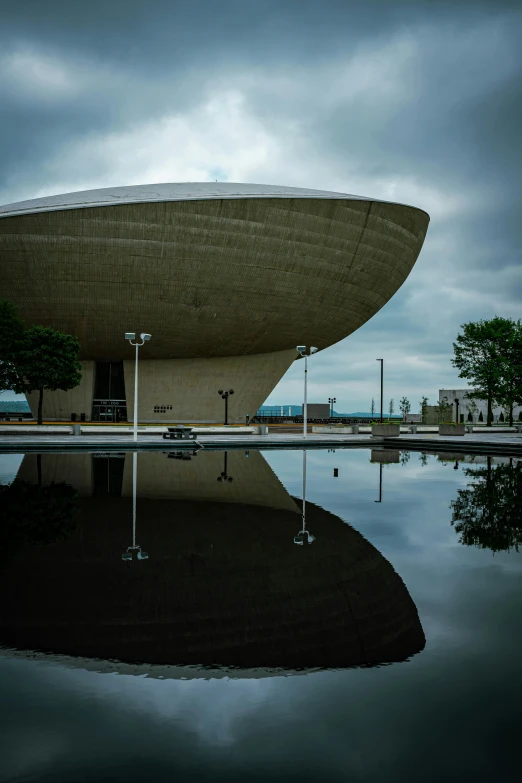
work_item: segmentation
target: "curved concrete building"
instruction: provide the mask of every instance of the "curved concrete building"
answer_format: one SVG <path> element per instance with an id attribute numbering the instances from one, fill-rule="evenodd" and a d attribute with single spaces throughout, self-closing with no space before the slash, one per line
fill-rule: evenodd
<path id="1" fill-rule="evenodd" d="M 0 618 L 0 647 L 77 658 L 80 666 L 90 658 L 90 667 L 102 671 L 119 670 L 114 661 L 135 666 L 135 672 L 180 677 L 178 666 L 209 667 L 246 677 L 311 669 L 365 667 L 404 661 L 424 649 L 425 639 L 417 609 L 402 579 L 378 550 L 349 524 L 313 503 L 306 502 L 306 526 L 316 538 L 312 545 L 295 546 L 294 539 L 302 524 L 301 500 L 292 498 L 259 452 L 228 452 L 229 484 L 215 481 L 223 468 L 224 452 L 202 452 L 190 461 L 174 460 L 159 452 L 139 454 L 136 490 L 136 539 L 150 557 L 123 563 L 121 554 L 132 541 L 133 498 L 132 455 L 107 457 L 97 454 L 26 454 L 15 483 L 3 492 L 2 505 L 5 514 L 0 589 L 6 599 Z M 31 521 L 26 514 L 21 521 L 19 483 L 35 484 L 40 476 L 44 487 L 59 478 L 79 489 L 74 520 L 65 537 L 42 546 L 37 510 L 37 541 L 24 539 Z M 191 676 L 207 676 L 199 668 Z"/>
<path id="2" fill-rule="evenodd" d="M 79 337 L 84 375 L 80 386 L 69 392 L 45 393 L 44 418 L 69 419 L 72 413 L 95 419 L 125 418 L 132 411 L 134 355 L 123 334 L 128 331 L 152 333 L 152 340 L 140 351 L 140 419 L 144 421 L 222 421 L 223 402 L 216 390 L 233 387 L 235 394 L 230 399 L 230 421 L 240 421 L 257 410 L 297 356 L 296 344 L 326 348 L 351 334 L 376 313 L 402 285 L 420 253 L 430 217 L 418 208 L 345 194 L 285 187 L 226 183 L 187 183 L 121 187 L 42 198 L 0 207 L 1 296 L 15 303 L 26 323 L 47 325 Z"/>

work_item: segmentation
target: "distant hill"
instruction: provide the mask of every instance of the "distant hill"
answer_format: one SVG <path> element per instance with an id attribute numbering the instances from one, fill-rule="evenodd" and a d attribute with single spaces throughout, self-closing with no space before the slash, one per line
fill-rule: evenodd
<path id="1" fill-rule="evenodd" d="M 302 405 L 287 405 L 263 405 L 259 408 L 258 413 L 260 415 L 270 415 L 275 416 L 279 415 L 290 416 L 298 416 L 302 415 Z M 379 413 L 372 414 L 368 412 L 340 413 L 334 410 L 333 415 L 335 417 L 347 417 L 377 419 L 379 418 Z M 390 417 L 387 413 L 382 414 L 386 419 L 391 418 L 401 420 L 403 417 L 399 414 L 395 414 Z"/>
<path id="2" fill-rule="evenodd" d="M 26 400 L 15 400 L 17 401 L 2 400 L 0 397 L 0 413 L 21 413 L 30 412 L 30 408 Z"/>
<path id="3" fill-rule="evenodd" d="M 370 418 L 370 419 L 376 420 L 380 418 L 380 414 L 381 413 L 377 412 L 373 414 L 366 412 L 340 413 L 334 412 L 334 416 L 345 417 Z M 397 419 L 402 420 L 402 414 L 394 414 L 390 416 L 388 413 L 383 413 L 383 418 L 388 419 Z"/>

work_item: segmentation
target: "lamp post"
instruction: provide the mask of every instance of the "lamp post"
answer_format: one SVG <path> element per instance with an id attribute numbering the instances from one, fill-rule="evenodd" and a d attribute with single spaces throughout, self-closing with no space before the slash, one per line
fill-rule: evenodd
<path id="1" fill-rule="evenodd" d="M 135 375 L 134 398 L 134 419 L 133 438 L 134 442 L 137 442 L 137 428 L 138 406 L 138 348 L 151 339 L 151 334 L 141 333 L 140 336 L 141 342 L 133 342 L 136 338 L 136 333 L 125 333 L 125 339 L 129 341 L 130 345 L 135 346 L 136 349 L 135 354 Z"/>
<path id="2" fill-rule="evenodd" d="M 456 410 L 456 423 L 459 424 L 459 402 L 460 402 L 458 398 L 455 398 Z"/>
<path id="3" fill-rule="evenodd" d="M 328 401 L 330 405 L 330 416 L 332 419 L 333 415 L 333 406 L 336 402 L 336 398 L 334 397 L 332 398 L 328 398 Z"/>
<path id="4" fill-rule="evenodd" d="M 307 347 L 301 345 L 296 347 L 297 352 L 303 357 L 305 361 L 304 368 L 304 394 L 303 417 L 303 438 L 307 438 L 307 352 L 306 354 Z M 310 355 L 317 352 L 317 348 L 312 346 L 309 350 Z"/>
<path id="5" fill-rule="evenodd" d="M 133 553 L 136 552 L 138 561 L 148 559 L 148 553 L 142 551 L 140 546 L 136 544 L 136 506 L 137 484 L 137 458 L 138 454 L 135 450 L 132 455 L 133 459 L 133 522 L 132 545 L 128 547 L 122 555 L 122 561 L 133 561 Z"/>
<path id="6" fill-rule="evenodd" d="M 225 423 L 224 421 L 225 426 L 228 426 L 228 396 L 234 394 L 234 389 L 229 389 L 231 390 L 218 390 L 218 394 L 222 396 L 222 397 L 225 401 Z"/>
<path id="7" fill-rule="evenodd" d="M 376 360 L 381 362 L 381 376 L 380 381 L 381 379 L 380 388 L 380 421 L 382 424 L 383 418 L 383 359 L 378 359 Z"/>

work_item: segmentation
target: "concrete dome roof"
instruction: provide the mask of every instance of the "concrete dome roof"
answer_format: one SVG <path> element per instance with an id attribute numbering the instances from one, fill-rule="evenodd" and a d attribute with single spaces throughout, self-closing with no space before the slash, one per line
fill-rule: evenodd
<path id="1" fill-rule="evenodd" d="M 303 188 L 273 185 L 233 183 L 205 182 L 201 183 L 167 183 L 136 185 L 97 189 L 43 197 L 0 206 L 0 217 L 51 211 L 123 204 L 221 199 L 266 198 L 337 199 L 361 201 L 380 200 L 348 194 Z"/>
<path id="2" fill-rule="evenodd" d="M 0 207 L 0 251 L 2 255 L 3 296 L 14 302 L 26 324 L 41 324 L 74 335 L 81 341 L 81 360 L 130 359 L 128 344 L 123 339 L 123 328 L 154 334 L 146 358 L 163 360 L 263 355 L 293 350 L 281 375 L 295 357 L 296 344 L 314 345 L 321 350 L 351 334 L 377 312 L 396 292 L 413 268 L 425 238 L 430 216 L 418 208 L 344 194 L 277 186 L 206 183 L 178 183 L 104 189 L 38 199 Z"/>

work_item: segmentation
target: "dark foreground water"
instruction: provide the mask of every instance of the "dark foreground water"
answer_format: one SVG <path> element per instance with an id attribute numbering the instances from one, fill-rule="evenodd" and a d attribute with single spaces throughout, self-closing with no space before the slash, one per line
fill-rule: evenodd
<path id="1" fill-rule="evenodd" d="M 133 455 L 0 455 L 0 520 L 2 536 L 0 642 L 0 780 L 5 781 L 343 781 L 513 781 L 519 779 L 522 714 L 522 560 L 516 548 L 522 535 L 522 464 L 510 459 L 465 458 L 389 452 L 310 450 L 277 452 L 201 453 L 189 460 L 160 453 L 139 453 L 133 477 Z M 306 504 L 302 503 L 304 467 L 306 471 Z"/>

